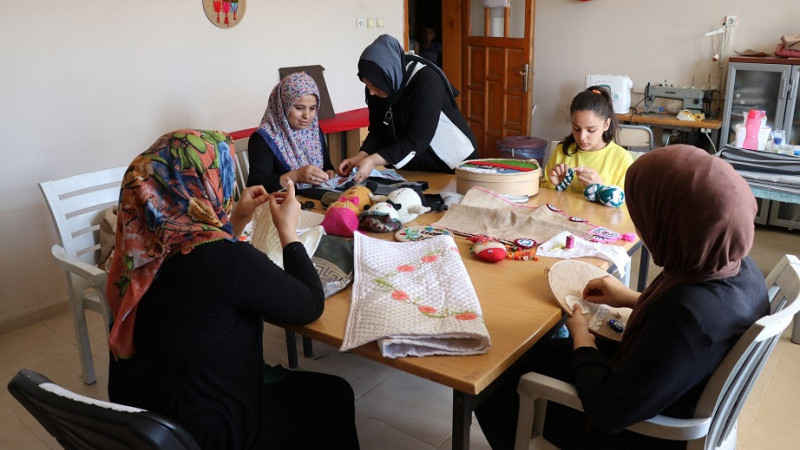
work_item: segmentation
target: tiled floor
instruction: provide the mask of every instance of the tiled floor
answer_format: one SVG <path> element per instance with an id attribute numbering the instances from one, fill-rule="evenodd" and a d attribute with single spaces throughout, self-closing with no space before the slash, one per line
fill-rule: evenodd
<path id="1" fill-rule="evenodd" d="M 336 349 L 314 342 L 315 359 L 300 358 L 300 368 L 338 374 L 347 379 L 353 387 L 357 398 L 357 424 L 362 449 L 369 450 L 449 449 L 451 445 L 451 411 L 452 395 L 449 389 L 432 382 L 382 365 L 355 355 L 339 353 Z M 4 387 L 19 368 L 28 368 L 40 372 L 67 388 L 95 398 L 107 399 L 107 351 L 99 316 L 92 313 L 87 314 L 91 324 L 94 358 L 98 373 L 98 382 L 91 386 L 83 385 L 79 379 L 77 355 L 69 312 L 65 312 L 56 316 L 0 336 L 0 383 Z M 739 448 L 744 450 L 797 448 L 800 437 L 800 417 L 791 411 L 800 403 L 800 389 L 796 388 L 800 377 L 800 345 L 790 344 L 787 332 L 779 343 L 747 402 L 739 420 Z M 0 449 L 19 449 L 32 450 L 61 448 L 6 390 L 0 392 Z M 752 255 L 764 272 L 768 271 L 785 252 L 800 253 L 800 233 L 760 228 Z M 265 357 L 269 363 L 286 363 L 283 330 L 268 326 L 265 332 Z M 471 448 L 481 450 L 490 448 L 474 420 L 471 435 Z"/>

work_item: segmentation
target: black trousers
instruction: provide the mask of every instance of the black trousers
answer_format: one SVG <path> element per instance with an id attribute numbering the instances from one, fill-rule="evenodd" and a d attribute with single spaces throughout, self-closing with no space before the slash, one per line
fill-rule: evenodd
<path id="1" fill-rule="evenodd" d="M 337 376 L 322 373 L 285 370 L 288 374 L 279 381 L 266 384 L 264 392 L 265 414 L 263 424 L 263 448 L 274 449 L 329 449 L 358 450 L 359 446 L 355 423 L 354 393 L 347 381 Z"/>

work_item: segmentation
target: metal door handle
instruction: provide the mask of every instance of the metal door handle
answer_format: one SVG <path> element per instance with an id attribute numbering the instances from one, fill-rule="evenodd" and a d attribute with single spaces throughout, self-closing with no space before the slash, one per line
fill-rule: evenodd
<path id="1" fill-rule="evenodd" d="M 528 82 L 529 66 L 528 64 L 524 64 L 523 70 L 518 71 L 518 72 L 523 78 L 523 92 L 528 92 Z"/>

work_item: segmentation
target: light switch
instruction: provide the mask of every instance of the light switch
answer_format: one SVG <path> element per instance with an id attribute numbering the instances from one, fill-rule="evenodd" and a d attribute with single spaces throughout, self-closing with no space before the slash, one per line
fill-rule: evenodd
<path id="1" fill-rule="evenodd" d="M 375 18 L 373 17 L 368 17 L 367 20 L 367 28 L 375 28 L 376 24 Z"/>
<path id="2" fill-rule="evenodd" d="M 376 18 L 377 27 L 379 28 L 383 28 L 384 26 L 384 19 L 381 17 L 377 17 L 379 18 Z"/>

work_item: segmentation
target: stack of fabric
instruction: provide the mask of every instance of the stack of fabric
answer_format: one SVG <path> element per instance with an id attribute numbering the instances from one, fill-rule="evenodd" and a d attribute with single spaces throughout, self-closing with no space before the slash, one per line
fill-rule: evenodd
<path id="1" fill-rule="evenodd" d="M 376 341 L 384 357 L 393 358 L 407 356 L 448 355 L 469 355 L 485 353 L 491 344 L 478 299 L 457 247 L 451 236 L 443 235 L 416 242 L 392 242 L 368 237 L 357 233 L 354 237 L 354 280 L 351 303 L 344 339 L 340 350 L 344 351 Z"/>
<path id="2" fill-rule="evenodd" d="M 781 36 L 781 43 L 778 44 L 775 51 L 775 55 L 779 56 L 796 58 L 800 57 L 800 34 L 795 35 L 785 35 Z"/>
<path id="3" fill-rule="evenodd" d="M 790 197 L 800 195 L 800 156 L 786 155 L 760 151 L 755 151 L 729 146 L 725 146 L 719 155 L 722 159 L 728 161 L 745 180 L 749 183 L 751 187 L 767 189 L 785 194 L 790 202 Z"/>

